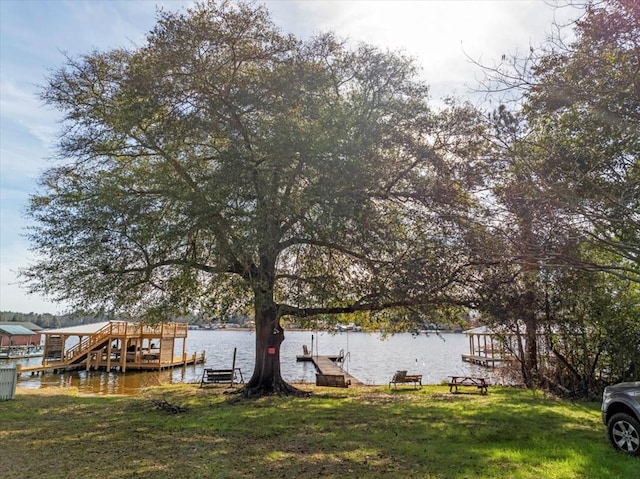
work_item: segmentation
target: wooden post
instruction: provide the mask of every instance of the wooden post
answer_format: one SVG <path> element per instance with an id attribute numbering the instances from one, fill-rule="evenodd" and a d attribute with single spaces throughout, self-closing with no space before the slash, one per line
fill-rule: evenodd
<path id="1" fill-rule="evenodd" d="M 64 335 L 60 335 L 61 343 L 61 350 L 60 355 L 62 360 L 66 360 L 67 358 L 65 353 L 66 347 L 66 336 Z"/>
<path id="2" fill-rule="evenodd" d="M 43 367 L 45 365 L 47 360 L 45 359 L 48 357 L 49 335 L 47 334 L 45 334 L 45 342 L 44 346 L 42 363 Z"/>
<path id="3" fill-rule="evenodd" d="M 124 340 L 121 340 L 121 347 L 120 364 L 121 372 L 125 372 L 126 370 L 127 349 L 126 344 L 128 343 L 127 339 L 127 335 L 125 334 Z"/>
<path id="4" fill-rule="evenodd" d="M 233 358 L 232 363 L 231 382 L 231 386 L 233 386 L 233 380 L 235 376 L 235 370 L 236 358 L 237 348 L 234 347 Z"/>
<path id="5" fill-rule="evenodd" d="M 491 335 L 491 359 L 495 359 L 496 357 L 496 350 L 495 343 L 496 339 L 495 336 Z M 494 361 L 493 365 L 495 366 L 496 364 Z"/>
<path id="6" fill-rule="evenodd" d="M 111 359 L 113 338 L 111 332 L 111 330 L 109 336 L 107 351 L 106 366 L 107 373 L 108 371 L 109 373 L 110 369 Z"/>

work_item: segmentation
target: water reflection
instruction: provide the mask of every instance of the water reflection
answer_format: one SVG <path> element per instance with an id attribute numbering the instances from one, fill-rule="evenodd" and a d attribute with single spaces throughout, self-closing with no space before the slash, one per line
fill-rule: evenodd
<path id="1" fill-rule="evenodd" d="M 452 333 L 423 335 L 400 334 L 383 339 L 379 334 L 352 332 L 334 334 L 303 331 L 286 332 L 286 339 L 281 348 L 281 368 L 283 376 L 288 381 L 300 383 L 315 383 L 315 371 L 312 363 L 296 362 L 296 355 L 302 354 L 303 344 L 319 355 L 337 354 L 342 350 L 346 353 L 345 369 L 365 384 L 387 384 L 397 369 L 407 369 L 411 374 L 423 374 L 423 384 L 441 383 L 448 375 L 473 375 L 490 376 L 492 371 L 481 367 L 462 362 L 460 354 L 468 352 L 468 341 L 465 335 Z M 21 376 L 18 386 L 25 387 L 72 386 L 84 393 L 99 394 L 133 394 L 150 387 L 170 383 L 199 383 L 204 367 L 231 368 L 234 348 L 237 352 L 236 367 L 240 367 L 246 381 L 252 373 L 255 353 L 255 334 L 247 331 L 223 331 L 190 331 L 187 341 L 187 353 L 206 351 L 206 364 L 151 372 L 128 371 L 124 374 L 118 372 L 92 371 L 76 371 L 59 374 L 48 373 L 36 376 Z M 40 364 L 42 358 L 31 358 L 27 360 L 2 362 L 27 365 Z"/>

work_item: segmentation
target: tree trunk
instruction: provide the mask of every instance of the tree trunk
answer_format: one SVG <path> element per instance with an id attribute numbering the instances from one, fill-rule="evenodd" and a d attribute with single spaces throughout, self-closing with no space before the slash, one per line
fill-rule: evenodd
<path id="1" fill-rule="evenodd" d="M 242 391 L 245 397 L 252 397 L 277 394 L 282 395 L 287 395 L 300 393 L 300 391 L 285 382 L 281 375 L 280 362 L 280 347 L 285 338 L 283 329 L 280 323 L 277 307 L 273 299 L 273 288 L 264 289 L 254 288 L 255 298 L 255 313 L 256 343 L 255 364 L 253 373 L 251 378 Z"/>
<path id="2" fill-rule="evenodd" d="M 523 379 L 526 387 L 530 389 L 535 388 L 539 385 L 538 364 L 538 321 L 537 317 L 538 311 L 538 285 L 537 280 L 539 276 L 539 269 L 535 260 L 532 256 L 527 262 L 527 266 L 524 273 L 523 284 L 523 290 L 520 300 L 520 309 L 521 318 L 524 324 L 524 336 Z M 534 237 L 531 224 L 527 221 L 525 230 L 527 234 L 524 238 L 525 244 L 534 244 Z"/>
<path id="3" fill-rule="evenodd" d="M 538 361 L 537 338 L 537 321 L 535 317 L 535 311 L 526 315 L 528 316 L 525 320 L 525 344 L 524 367 L 524 379 L 525 385 L 529 388 L 533 388 L 537 386 L 539 381 L 538 372 Z"/>

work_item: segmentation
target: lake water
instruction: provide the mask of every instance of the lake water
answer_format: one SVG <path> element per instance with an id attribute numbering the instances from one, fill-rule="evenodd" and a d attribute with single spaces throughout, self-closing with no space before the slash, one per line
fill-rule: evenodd
<path id="1" fill-rule="evenodd" d="M 353 376 L 366 384 L 374 385 L 387 384 L 396 370 L 408 370 L 410 374 L 423 374 L 423 384 L 438 384 L 451 375 L 471 375 L 491 377 L 492 370 L 462 362 L 461 355 L 468 352 L 468 339 L 466 335 L 457 333 L 425 334 L 416 335 L 400 334 L 383 338 L 379 334 L 356 332 L 331 333 L 303 331 L 288 331 L 281 349 L 281 372 L 286 381 L 297 383 L 315 383 L 315 370 L 311 362 L 296 362 L 296 356 L 302 354 L 304 344 L 318 355 L 334 355 L 343 350 L 346 357 L 343 367 Z M 245 380 L 249 379 L 253 370 L 255 350 L 255 334 L 249 331 L 201 330 L 190 330 L 186 345 L 187 354 L 205 351 L 206 359 L 205 364 L 154 372 L 134 372 L 76 371 L 59 374 L 48 373 L 36 376 L 20 376 L 18 386 L 36 388 L 51 386 L 71 386 L 79 388 L 81 392 L 99 394 L 132 394 L 149 387 L 165 383 L 199 383 L 204 367 L 231 368 L 234 348 L 237 352 L 236 367 L 240 368 Z M 28 365 L 41 364 L 41 357 L 13 362 Z M 11 362 L 3 361 L 1 366 Z"/>

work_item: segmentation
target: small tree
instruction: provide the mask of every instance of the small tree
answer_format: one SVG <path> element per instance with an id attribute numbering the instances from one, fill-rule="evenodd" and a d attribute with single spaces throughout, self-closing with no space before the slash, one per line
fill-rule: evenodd
<path id="1" fill-rule="evenodd" d="M 635 380 L 640 373 L 640 306 L 639 297 L 640 289 L 639 284 L 617 278 L 602 272 L 588 272 L 575 270 L 565 272 L 556 282 L 549 294 L 549 315 L 552 321 L 547 332 L 550 351 L 556 360 L 549 365 L 547 373 L 554 385 L 558 384 L 580 396 L 598 396 L 604 386 L 610 383 Z"/>
<path id="2" fill-rule="evenodd" d="M 245 394 L 289 393 L 294 390 L 281 378 L 279 352 L 284 336 L 281 317 L 403 309 L 439 302 L 465 269 L 460 257 L 461 201 L 465 196 L 464 177 L 454 174 L 471 136 L 455 130 L 474 123 L 436 117 L 426 106 L 427 86 L 415 80 L 416 68 L 409 59 L 364 45 L 352 50 L 328 34 L 303 42 L 277 31 L 264 8 L 239 3 L 211 1 L 182 13 L 159 12 L 158 23 L 141 48 L 92 53 L 69 61 L 49 77 L 42 99 L 64 113 L 65 129 L 59 143 L 62 164 L 51 168 L 42 176 L 42 193 L 32 196 L 29 214 L 37 222 L 30 235 L 35 250 L 45 258 L 23 272 L 32 289 L 89 309 L 103 308 L 158 320 L 185 310 L 253 309 L 256 329 L 256 362 Z M 461 119 L 469 113 L 457 108 Z"/>

